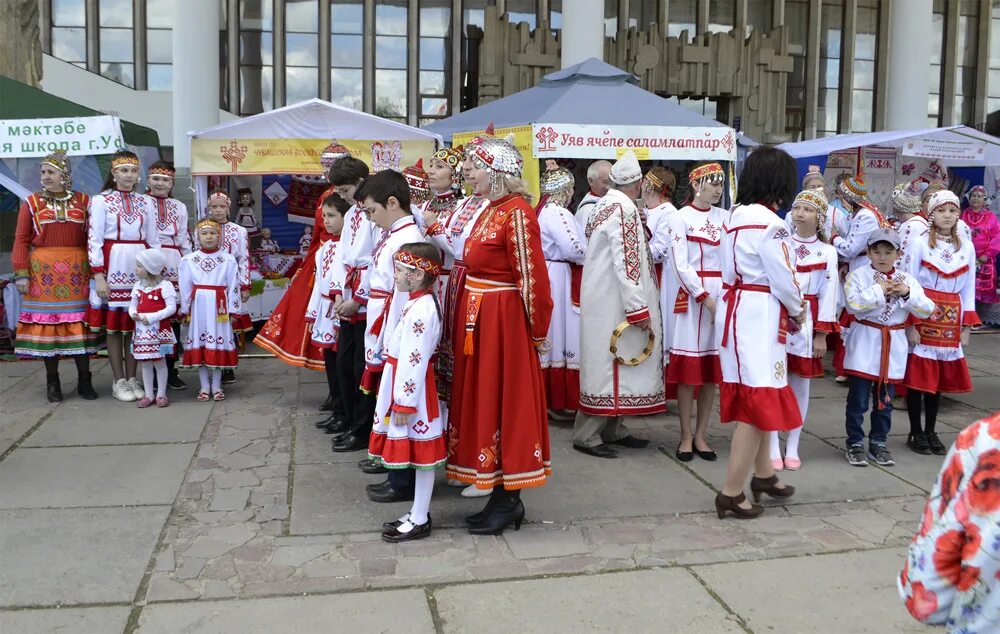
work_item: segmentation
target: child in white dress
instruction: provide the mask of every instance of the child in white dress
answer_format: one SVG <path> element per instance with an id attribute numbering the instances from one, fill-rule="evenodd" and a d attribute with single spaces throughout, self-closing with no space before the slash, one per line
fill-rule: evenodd
<path id="1" fill-rule="evenodd" d="M 161 249 L 148 249 L 137 253 L 136 273 L 138 280 L 132 290 L 128 314 L 135 323 L 134 333 L 131 342 L 132 353 L 141 368 L 145 394 L 138 402 L 138 408 L 148 408 L 154 401 L 154 372 L 156 385 L 155 404 L 161 408 L 170 405 L 166 395 L 168 371 L 165 356 L 172 354 L 177 341 L 171 325 L 170 317 L 176 312 L 176 293 L 172 283 L 161 276 L 167 261 Z"/>
<path id="2" fill-rule="evenodd" d="M 424 538 L 431 534 L 429 506 L 434 484 L 434 470 L 444 465 L 447 459 L 447 444 L 434 375 L 433 359 L 442 331 L 441 310 L 433 290 L 436 278 L 442 271 L 442 258 L 437 246 L 422 242 L 405 244 L 393 255 L 396 293 L 409 293 L 406 303 L 397 319 L 389 312 L 385 340 L 386 365 L 380 379 L 374 424 L 369 443 L 369 458 L 389 469 L 415 469 L 415 487 L 413 504 L 409 512 L 398 520 L 384 525 L 383 541 L 398 542 Z"/>

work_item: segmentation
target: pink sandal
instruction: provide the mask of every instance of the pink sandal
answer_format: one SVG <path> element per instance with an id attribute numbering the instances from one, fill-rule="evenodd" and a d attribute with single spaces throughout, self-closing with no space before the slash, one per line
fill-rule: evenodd
<path id="1" fill-rule="evenodd" d="M 783 470 L 785 466 L 781 458 L 772 458 L 771 463 L 774 471 L 779 472 Z"/>
<path id="2" fill-rule="evenodd" d="M 169 406 L 169 399 L 165 396 L 157 397 L 155 401 L 158 408 L 163 408 Z"/>
<path id="3" fill-rule="evenodd" d="M 795 471 L 801 468 L 801 460 L 797 458 L 792 458 L 786 457 L 784 461 L 784 465 L 786 469 L 791 471 Z"/>
<path id="4" fill-rule="evenodd" d="M 206 402 L 210 400 L 210 397 L 208 392 L 204 391 L 199 391 L 197 398 L 196 396 L 197 401 Z"/>
<path id="5" fill-rule="evenodd" d="M 221 390 L 213 393 L 213 397 L 214 401 L 218 402 L 223 401 L 226 399 L 225 395 Z"/>
<path id="6" fill-rule="evenodd" d="M 139 400 L 137 404 L 138 408 L 148 408 L 153 404 L 153 400 L 150 398 L 145 396 Z"/>

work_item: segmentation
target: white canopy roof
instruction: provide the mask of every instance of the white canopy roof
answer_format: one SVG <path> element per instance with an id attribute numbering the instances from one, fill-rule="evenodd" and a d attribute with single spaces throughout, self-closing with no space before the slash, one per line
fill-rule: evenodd
<path id="1" fill-rule="evenodd" d="M 304 138 L 350 140 L 385 140 L 442 142 L 441 135 L 314 98 L 308 100 L 252 116 L 223 123 L 201 130 L 187 133 L 192 138 L 211 139 L 215 138 L 235 139 Z"/>
<path id="2" fill-rule="evenodd" d="M 945 160 L 946 164 L 956 166 L 1000 165 L 1000 139 L 970 127 L 963 125 L 937 128 L 885 131 L 869 133 L 843 134 L 793 143 L 785 143 L 778 146 L 795 158 L 801 158 L 826 155 L 836 151 L 864 147 L 876 146 L 893 147 L 901 149 L 910 141 L 921 139 L 937 141 L 949 141 L 974 142 L 984 144 L 983 161 Z"/>

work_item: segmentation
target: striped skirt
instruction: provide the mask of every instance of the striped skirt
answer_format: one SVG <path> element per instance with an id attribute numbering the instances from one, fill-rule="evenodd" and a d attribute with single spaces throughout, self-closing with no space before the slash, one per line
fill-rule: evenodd
<path id="1" fill-rule="evenodd" d="M 16 332 L 15 353 L 20 356 L 37 357 L 89 354 L 97 350 L 97 337 L 90 331 L 85 322 L 87 313 L 90 273 L 86 249 L 79 247 L 38 247 L 31 251 L 29 263 L 29 291 L 23 298 Z"/>

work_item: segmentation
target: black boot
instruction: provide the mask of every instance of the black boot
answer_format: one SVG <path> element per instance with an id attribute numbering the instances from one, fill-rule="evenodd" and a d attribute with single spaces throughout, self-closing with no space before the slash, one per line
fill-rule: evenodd
<path id="1" fill-rule="evenodd" d="M 92 375 L 90 371 L 79 374 L 77 391 L 81 398 L 88 400 L 94 400 L 98 398 L 98 394 L 93 387 L 92 382 Z"/>
<path id="2" fill-rule="evenodd" d="M 47 398 L 49 402 L 54 403 L 63 402 L 63 397 L 58 373 L 47 373 Z"/>
<path id="3" fill-rule="evenodd" d="M 479 512 L 465 518 L 466 523 L 471 527 L 479 526 L 484 523 L 486 519 L 493 511 L 500 502 L 504 492 L 502 487 L 496 486 L 492 491 L 485 507 Z"/>
<path id="4" fill-rule="evenodd" d="M 499 503 L 480 525 L 469 527 L 469 533 L 476 535 L 500 535 L 509 525 L 514 524 L 515 530 L 519 530 L 524 518 L 525 510 L 520 498 L 520 490 L 509 491 L 503 490 L 501 494 Z"/>

